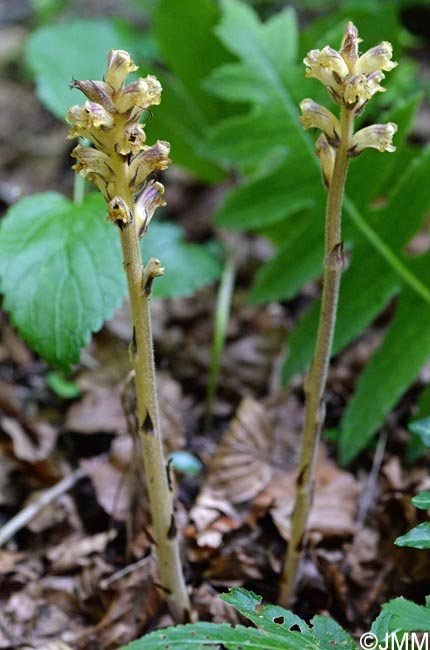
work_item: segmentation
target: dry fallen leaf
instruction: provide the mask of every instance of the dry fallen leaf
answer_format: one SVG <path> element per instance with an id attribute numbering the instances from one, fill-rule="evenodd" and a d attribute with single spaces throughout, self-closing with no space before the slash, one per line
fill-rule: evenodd
<path id="1" fill-rule="evenodd" d="M 245 397 L 242 401 L 235 417 L 224 435 L 215 455 L 209 466 L 208 483 L 214 494 L 223 496 L 234 504 L 242 503 L 255 497 L 269 482 L 273 474 L 271 463 L 270 454 L 272 435 L 271 426 L 264 409 L 258 402 L 250 397 Z"/>
<path id="2" fill-rule="evenodd" d="M 48 549 L 45 556 L 52 562 L 51 569 L 55 572 L 63 572 L 84 565 L 89 561 L 87 557 L 94 553 L 103 553 L 108 543 L 116 537 L 117 531 L 112 529 L 105 532 L 99 533 L 92 536 L 82 538 L 80 535 L 73 535 L 57 546 Z"/>

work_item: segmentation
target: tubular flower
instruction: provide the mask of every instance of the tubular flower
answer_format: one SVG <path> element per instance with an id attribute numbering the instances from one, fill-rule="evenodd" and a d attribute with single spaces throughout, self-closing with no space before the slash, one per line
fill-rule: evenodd
<path id="1" fill-rule="evenodd" d="M 330 95 L 335 102 L 359 114 L 365 104 L 375 92 L 382 91 L 379 83 L 384 77 L 381 71 L 389 71 L 398 65 L 391 60 L 392 54 L 392 47 L 390 43 L 384 42 L 370 49 L 360 57 L 358 53 L 358 46 L 361 40 L 358 36 L 357 29 L 351 22 L 347 24 L 341 48 L 339 52 L 328 46 L 320 50 L 311 50 L 303 61 L 307 67 L 306 76 L 318 79 L 326 86 Z"/>
<path id="2" fill-rule="evenodd" d="M 324 185 L 328 188 L 330 185 L 333 174 L 335 159 L 335 148 L 330 145 L 325 134 L 323 132 L 318 138 L 316 142 L 316 154 L 319 158 L 323 177 Z"/>
<path id="3" fill-rule="evenodd" d="M 303 125 L 304 129 L 317 128 L 323 131 L 327 136 L 329 142 L 335 146 L 340 143 L 340 125 L 339 121 L 329 110 L 308 98 L 303 100 L 300 104 L 300 106 L 302 113 L 300 120 Z"/>
<path id="4" fill-rule="evenodd" d="M 392 139 L 397 130 L 397 124 L 390 122 L 386 124 L 375 124 L 364 128 L 355 133 L 352 137 L 348 151 L 349 156 L 353 157 L 357 156 L 366 148 L 374 148 L 381 152 L 393 152 L 397 149 L 392 143 Z"/>
<path id="5" fill-rule="evenodd" d="M 119 224 L 134 221 L 134 213 L 124 212 L 124 207 L 119 198 L 126 182 L 126 191 L 132 194 L 135 208 L 140 215 L 145 214 L 145 224 L 142 228 L 142 216 L 136 227 L 143 232 L 158 205 L 162 205 L 163 188 L 161 184 L 146 181 L 150 173 L 166 169 L 170 162 L 169 156 L 170 144 L 161 140 L 151 146 L 145 145 L 146 137 L 144 126 L 138 122 L 144 110 L 160 103 L 162 87 L 158 80 L 150 75 L 125 85 L 127 76 L 138 69 L 129 54 L 122 50 L 111 50 L 108 55 L 108 64 L 104 81 L 74 80 L 70 87 L 80 90 L 88 99 L 83 106 L 73 106 L 67 111 L 66 119 L 70 126 L 68 138 L 82 137 L 91 140 L 93 147 L 76 146 L 71 155 L 78 160 L 73 168 L 89 181 L 95 183 L 109 205 L 109 219 Z M 144 191 L 148 184 L 148 192 Z M 149 205 L 144 205 L 146 199 Z"/>

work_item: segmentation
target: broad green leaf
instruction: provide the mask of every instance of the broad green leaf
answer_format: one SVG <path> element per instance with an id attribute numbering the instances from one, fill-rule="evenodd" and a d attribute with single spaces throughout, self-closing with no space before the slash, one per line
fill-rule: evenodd
<path id="1" fill-rule="evenodd" d="M 286 160 L 273 171 L 266 176 L 260 177 L 242 185 L 228 194 L 216 216 L 216 223 L 235 229 L 242 228 L 257 229 L 282 220 L 288 216 L 298 212 L 307 207 L 314 208 L 317 202 L 317 191 L 307 196 L 303 195 L 300 183 L 310 184 L 310 177 L 315 176 L 314 170 L 305 164 L 300 168 L 291 173 L 292 158 L 288 155 Z M 313 216 L 317 208 L 312 211 Z"/>
<path id="2" fill-rule="evenodd" d="M 273 142 L 278 141 L 279 152 L 285 156 L 289 149 L 289 144 L 281 134 L 285 133 L 288 128 L 288 122 L 285 122 L 285 113 L 282 108 L 277 112 L 276 106 L 271 106 L 271 119 L 267 121 L 264 109 L 258 108 L 243 116 L 233 116 L 222 121 L 210 131 L 208 136 L 199 149 L 209 158 L 227 165 L 234 165 L 243 171 L 257 169 L 266 156 L 270 155 L 274 149 Z M 242 137 L 246 132 L 246 138 Z M 230 219 L 228 225 L 231 225 Z"/>
<path id="3" fill-rule="evenodd" d="M 310 628 L 306 623 L 297 616 L 278 606 L 268 605 L 261 608 L 261 598 L 243 589 L 233 589 L 227 594 L 223 594 L 221 598 L 232 605 L 244 616 L 256 624 L 258 628 L 238 626 L 234 627 L 226 624 L 198 623 L 171 627 L 153 632 L 121 649 L 122 650 L 202 650 L 207 647 L 216 650 L 221 646 L 227 650 L 279 650 L 284 647 L 293 650 L 330 650 L 334 645 L 343 647 L 347 650 L 355 650 L 356 645 L 350 636 L 332 620 L 321 616 L 313 618 L 314 629 Z"/>
<path id="4" fill-rule="evenodd" d="M 184 231 L 178 226 L 169 222 L 160 222 L 154 221 L 141 241 L 142 258 L 144 263 L 151 257 L 159 258 L 165 270 L 164 275 L 156 279 L 153 285 L 153 297 L 169 297 L 189 295 L 199 288 L 217 279 L 221 272 L 221 262 L 210 246 L 187 243 L 184 238 Z"/>
<path id="5" fill-rule="evenodd" d="M 357 646 L 355 642 L 349 634 L 334 620 L 326 616 L 317 615 L 312 618 L 311 622 L 313 626 L 313 633 L 321 642 L 320 646 L 322 650 L 332 650 L 332 648 L 343 648 L 346 650 L 355 650 Z"/>
<path id="6" fill-rule="evenodd" d="M 425 510 L 430 508 L 430 491 L 424 491 L 419 493 L 414 497 L 412 498 L 412 502 L 416 508 L 420 509 Z"/>
<path id="7" fill-rule="evenodd" d="M 256 102 L 267 105 L 272 97 L 273 91 L 271 84 L 266 82 L 264 78 L 256 84 L 256 77 L 254 68 L 249 64 L 245 62 L 242 64 L 234 63 L 221 66 L 213 70 L 204 82 L 204 86 L 208 91 L 221 98 L 229 100 L 233 102 Z"/>
<path id="8" fill-rule="evenodd" d="M 383 342 L 366 367 L 359 379 L 356 392 L 350 402 L 342 423 L 342 434 L 340 440 L 340 458 L 342 463 L 347 463 L 368 444 L 375 430 L 382 424 L 385 417 L 404 391 L 412 382 L 429 356 L 430 346 L 430 310 L 428 305 L 415 294 L 405 290 L 399 298 L 396 313 L 388 333 Z"/>
<path id="9" fill-rule="evenodd" d="M 274 257 L 259 270 L 250 294 L 251 300 L 258 303 L 273 300 L 285 300 L 293 297 L 305 283 L 319 277 L 323 255 L 323 223 L 322 219 L 315 224 L 313 217 L 313 212 L 308 211 L 304 213 L 299 211 L 290 215 L 288 221 L 290 225 L 288 238 L 278 249 Z"/>
<path id="10" fill-rule="evenodd" d="M 266 605 L 261 607 L 262 598 L 252 592 L 242 588 L 233 588 L 230 592 L 220 595 L 220 598 L 231 605 L 245 617 L 261 628 L 266 632 L 272 632 L 280 637 L 280 641 L 282 637 L 290 638 L 290 628 L 296 625 L 304 636 L 310 635 L 310 629 L 305 622 L 296 615 L 279 606 L 273 605 Z"/>
<path id="11" fill-rule="evenodd" d="M 231 57 L 212 33 L 219 18 L 219 10 L 216 3 L 212 0 L 160 0 L 155 14 L 154 27 L 156 37 L 163 59 L 169 70 L 179 78 L 208 123 L 218 115 L 218 103 L 202 87 L 202 82 L 209 74 L 213 68 L 229 61 Z"/>
<path id="12" fill-rule="evenodd" d="M 266 634 L 260 630 L 239 625 L 235 627 L 225 624 L 218 625 L 213 623 L 200 622 L 195 624 L 181 625 L 152 632 L 122 648 L 119 650 L 202 650 L 206 649 L 217 650 L 221 647 L 227 650 L 276 650 L 280 650 L 279 639 L 275 636 Z M 293 650 L 316 649 L 317 644 L 306 645 L 297 643 L 287 646 Z"/>
<path id="13" fill-rule="evenodd" d="M 400 630 L 407 632 L 430 631 L 430 609 L 426 607 L 405 599 L 402 596 L 386 603 L 382 606 L 383 610 L 391 615 L 389 626 L 391 631 Z"/>
<path id="14" fill-rule="evenodd" d="M 155 13 L 154 28 L 157 41 L 164 63 L 168 68 L 168 72 L 156 73 L 163 85 L 163 96 L 161 105 L 157 109 L 156 119 L 153 124 L 149 121 L 147 125 L 148 135 L 153 139 L 159 138 L 160 134 L 171 143 L 173 156 L 176 163 L 190 170 L 200 179 L 211 182 L 221 181 L 224 175 L 221 169 L 198 154 L 198 148 L 213 122 L 217 119 L 222 109 L 219 102 L 203 88 L 203 81 L 214 67 L 228 61 L 230 57 L 213 34 L 213 28 L 219 16 L 219 10 L 213 0 L 202 0 L 198 2 L 191 0 L 161 0 Z"/>
<path id="15" fill-rule="evenodd" d="M 97 331 L 120 303 L 125 292 L 125 277 L 122 269 L 119 239 L 112 225 L 104 221 L 105 209 L 103 200 L 97 195 L 90 195 L 79 208 L 57 193 L 46 193 L 24 198 L 12 207 L 2 222 L 0 232 L 0 267 L 1 289 L 5 297 L 4 304 L 20 334 L 48 363 L 67 369 L 79 359 L 80 349 L 88 343 L 92 332 Z"/>
<path id="16" fill-rule="evenodd" d="M 47 108 L 62 121 L 68 108 L 74 104 L 82 104 L 84 98 L 81 92 L 75 89 L 71 90 L 69 86 L 73 79 L 102 79 L 107 65 L 107 54 L 112 49 L 125 49 L 133 55 L 135 50 L 135 41 L 132 32 L 119 22 L 99 19 L 84 19 L 61 24 L 43 26 L 34 32 L 27 41 L 26 60 L 35 76 L 38 97 Z M 146 38 L 145 34 L 140 34 L 140 51 Z"/>
<path id="17" fill-rule="evenodd" d="M 145 128 L 148 142 L 164 139 L 171 143 L 171 153 L 174 163 L 192 172 L 197 178 L 210 183 L 221 181 L 226 175 L 218 165 L 202 157 L 198 152 L 202 140 L 209 128 L 206 118 L 196 103 L 194 98 L 187 90 L 180 79 L 168 73 L 157 71 L 156 75 L 163 87 L 161 104 L 154 108 L 154 120 L 148 119 Z M 147 72 L 155 72 L 148 69 Z"/>

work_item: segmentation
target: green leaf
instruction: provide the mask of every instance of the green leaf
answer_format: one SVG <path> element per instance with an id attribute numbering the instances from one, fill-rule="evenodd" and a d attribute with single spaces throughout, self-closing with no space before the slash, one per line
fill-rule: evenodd
<path id="1" fill-rule="evenodd" d="M 426 417 L 424 418 L 410 423 L 408 427 L 411 432 L 420 437 L 421 440 L 426 447 L 430 449 L 430 417 Z"/>
<path id="2" fill-rule="evenodd" d="M 195 101 L 195 105 L 208 122 L 216 118 L 218 111 L 218 104 L 202 87 L 202 82 L 209 74 L 213 68 L 230 60 L 230 56 L 213 34 L 214 28 L 219 18 L 219 10 L 216 3 L 211 0 L 159 0 L 154 20 L 154 29 L 158 44 L 165 63 L 170 71 L 180 80 L 190 95 Z"/>
<path id="3" fill-rule="evenodd" d="M 211 0 L 161 0 L 158 4 L 154 19 L 154 31 L 161 54 L 168 69 L 168 74 L 156 73 L 163 85 L 162 104 L 156 109 L 156 119 L 154 123 L 148 122 L 147 129 L 149 136 L 155 139 L 162 133 L 164 138 L 171 142 L 174 161 L 192 171 L 197 177 L 210 182 L 223 180 L 224 175 L 220 168 L 199 154 L 198 149 L 210 126 L 217 118 L 222 109 L 219 101 L 209 94 L 203 87 L 203 81 L 214 67 L 229 61 L 230 57 L 213 34 L 213 29 L 219 17 L 219 11 L 216 3 Z"/>
<path id="4" fill-rule="evenodd" d="M 285 154 L 289 151 L 289 143 L 280 134 L 284 133 L 288 127 L 288 123 L 284 123 L 285 112 L 281 110 L 278 114 L 276 106 L 271 107 L 271 119 L 267 121 L 265 111 L 260 108 L 255 109 L 245 116 L 234 116 L 222 121 L 210 131 L 208 136 L 199 149 L 208 157 L 224 164 L 233 165 L 245 170 L 258 168 L 262 160 L 274 150 L 273 142 L 278 140 L 278 149 Z M 227 225 L 231 227 L 231 216 Z M 248 134 L 246 138 L 242 137 L 244 133 Z"/>
<path id="5" fill-rule="evenodd" d="M 359 379 L 356 392 L 350 402 L 342 422 L 340 444 L 340 458 L 342 463 L 347 463 L 368 444 L 374 432 L 383 422 L 386 415 L 418 374 L 425 361 L 430 349 L 430 308 L 417 295 L 409 291 L 404 291 L 399 299 L 396 312 L 389 331 L 380 347 L 374 355 Z"/>
<path id="6" fill-rule="evenodd" d="M 83 94 L 76 89 L 72 90 L 68 87 L 73 79 L 102 79 L 107 65 L 107 55 L 110 49 L 124 49 L 133 54 L 135 42 L 131 31 L 118 22 L 99 19 L 86 19 L 68 22 L 68 23 L 44 26 L 32 33 L 27 43 L 26 52 L 26 60 L 35 76 L 38 97 L 45 106 L 62 121 L 67 110 L 72 104 L 83 104 Z M 145 35 L 141 33 L 140 41 L 145 41 Z"/>
<path id="7" fill-rule="evenodd" d="M 406 547 L 411 547 L 419 549 L 430 549 L 430 522 L 425 522 L 418 525 L 405 534 L 396 538 L 394 542 L 397 546 Z"/>
<path id="8" fill-rule="evenodd" d="M 153 285 L 153 297 L 169 297 L 189 295 L 199 288 L 219 278 L 221 271 L 221 261 L 209 245 L 192 244 L 185 242 L 183 229 L 173 223 L 153 221 L 141 242 L 142 256 L 144 263 L 151 257 L 159 258 L 165 270 L 164 275 L 156 280 Z"/>
<path id="9" fill-rule="evenodd" d="M 330 650 L 334 645 L 343 647 L 347 650 L 356 650 L 356 645 L 352 638 L 335 622 L 323 616 L 313 617 L 314 626 L 313 630 L 297 616 L 279 606 L 269 605 L 261 607 L 261 598 L 243 588 L 233 588 L 230 593 L 221 595 L 222 600 L 232 605 L 244 616 L 256 624 L 258 628 L 238 626 L 234 627 L 226 624 L 198 623 L 171 627 L 153 632 L 121 649 L 122 650 L 200 650 L 206 648 L 217 649 L 220 645 L 227 650 L 278 650 L 285 648 L 292 650 Z"/>
<path id="10" fill-rule="evenodd" d="M 53 392 L 64 399 L 73 399 L 78 397 L 81 395 L 81 391 L 78 385 L 73 381 L 67 379 L 62 371 L 53 371 L 46 375 L 46 383 Z"/>
<path id="11" fill-rule="evenodd" d="M 125 292 L 125 277 L 122 269 L 119 239 L 112 225 L 104 221 L 105 207 L 103 199 L 97 195 L 90 195 L 79 208 L 57 193 L 46 193 L 24 198 L 12 207 L 2 222 L 0 232 L 0 268 L 1 288 L 5 298 L 4 304 L 20 334 L 47 362 L 67 370 L 79 360 L 80 349 L 88 343 L 92 332 L 97 331 L 120 303 Z"/>
<path id="12" fill-rule="evenodd" d="M 292 161 L 289 155 L 286 160 L 268 175 L 246 183 L 229 193 L 216 216 L 216 223 L 232 229 L 240 229 L 247 228 L 254 229 L 263 227 L 282 220 L 289 216 L 302 210 L 306 207 L 313 207 L 316 203 L 315 192 L 307 196 L 303 195 L 300 183 L 310 184 L 310 176 L 315 176 L 314 170 L 305 164 L 295 173 L 290 173 Z"/>
<path id="13" fill-rule="evenodd" d="M 430 491 L 424 491 L 419 493 L 414 497 L 412 498 L 412 502 L 416 508 L 420 509 L 425 510 L 430 508 Z"/>
<path id="14" fill-rule="evenodd" d="M 430 609 L 400 597 L 383 604 L 383 611 L 391 615 L 389 626 L 391 631 L 401 630 L 407 632 L 430 631 Z"/>
<path id="15" fill-rule="evenodd" d="M 149 143 L 161 137 L 171 143 L 174 163 L 192 172 L 197 178 L 210 183 L 219 182 L 225 178 L 225 174 L 218 165 L 202 157 L 198 152 L 201 142 L 209 128 L 206 117 L 200 110 L 193 97 L 187 90 L 179 78 L 165 72 L 157 71 L 156 75 L 163 87 L 162 100 L 160 105 L 154 108 L 154 119 L 147 121 L 145 129 Z M 147 71 L 154 73 L 154 69 Z"/>

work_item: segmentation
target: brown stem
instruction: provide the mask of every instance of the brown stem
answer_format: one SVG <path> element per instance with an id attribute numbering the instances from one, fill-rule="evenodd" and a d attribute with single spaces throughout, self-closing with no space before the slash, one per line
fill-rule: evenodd
<path id="1" fill-rule="evenodd" d="M 342 107 L 341 112 L 341 143 L 337 150 L 333 175 L 328 191 L 326 214 L 324 276 L 319 324 L 313 361 L 305 382 L 305 411 L 301 453 L 296 481 L 296 490 L 295 505 L 291 523 L 291 531 L 287 554 L 281 578 L 279 600 L 280 605 L 288 607 L 294 594 L 298 570 L 305 546 L 307 522 L 312 503 L 315 461 L 323 422 L 325 415 L 324 394 L 335 326 L 341 274 L 344 265 L 343 246 L 341 239 L 341 212 L 348 160 L 348 146 L 353 130 L 353 112 Z"/>
<path id="2" fill-rule="evenodd" d="M 190 604 L 181 566 L 179 547 L 173 508 L 173 494 L 169 474 L 169 470 L 164 457 L 157 396 L 149 303 L 152 281 L 159 273 L 159 262 L 152 258 L 143 272 L 137 234 L 134 223 L 128 223 L 121 229 L 121 240 L 129 291 L 133 325 L 133 338 L 130 348 L 131 359 L 135 373 L 137 401 L 137 415 L 144 467 L 154 528 L 161 581 L 167 595 L 168 608 L 176 622 L 182 622 L 190 619 Z"/>
<path id="3" fill-rule="evenodd" d="M 174 517 L 173 491 L 169 475 L 169 469 L 164 455 L 157 396 L 150 309 L 150 300 L 152 283 L 155 277 L 162 274 L 159 261 L 152 258 L 143 270 L 137 230 L 134 221 L 131 219 L 125 223 L 120 223 L 121 242 L 129 295 L 133 326 L 133 336 L 130 348 L 131 361 L 135 372 L 138 429 L 142 450 L 144 468 L 155 535 L 157 555 L 162 586 L 166 594 L 168 608 L 175 622 L 185 622 L 191 618 L 191 609 L 180 560 L 179 542 Z M 118 157 L 118 163 L 115 167 L 118 193 L 132 211 L 133 201 L 125 181 L 123 160 Z"/>

